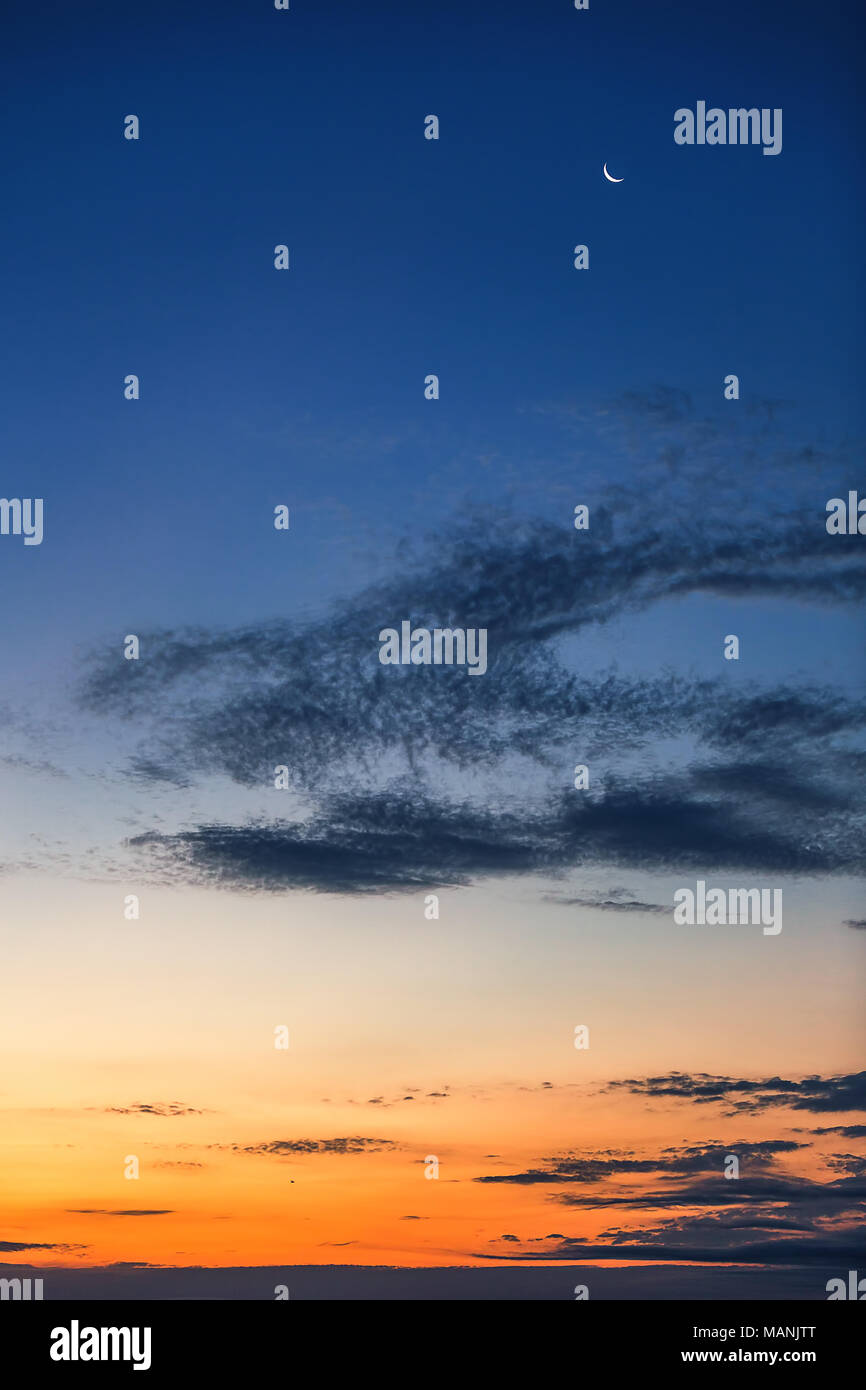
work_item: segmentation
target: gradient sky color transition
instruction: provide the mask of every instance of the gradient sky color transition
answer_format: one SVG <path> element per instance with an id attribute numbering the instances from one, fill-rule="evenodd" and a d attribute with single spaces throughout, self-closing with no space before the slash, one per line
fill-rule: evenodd
<path id="1" fill-rule="evenodd" d="M 866 1189 L 864 1034 L 864 537 L 828 537 L 824 506 L 863 479 L 862 178 L 853 6 L 739 2 L 711 15 L 684 3 L 502 3 L 241 5 L 194 0 L 181 6 L 47 5 L 13 14 L 6 46 L 2 495 L 45 498 L 44 544 L 0 536 L 6 658 L 0 672 L 2 824 L 0 1027 L 0 1259 L 11 1267 L 583 1264 L 676 1264 L 674 1296 L 689 1297 L 700 1266 L 787 1272 L 814 1270 L 814 1298 L 859 1256 Z M 489 672 L 380 667 L 377 633 L 401 622 L 488 627 Z M 675 146 L 673 111 L 697 102 L 784 109 L 784 151 Z M 675 926 L 672 894 L 701 877 L 716 886 L 783 888 L 784 931 Z M 124 634 L 141 636 L 141 661 L 122 660 Z M 573 790 L 574 764 L 590 765 L 590 792 Z M 590 246 L 590 271 L 572 269 L 574 244 Z M 725 634 L 740 636 L 741 660 L 722 660 Z M 121 138 L 128 112 L 140 115 L 141 141 Z M 128 372 L 141 376 L 141 401 L 122 399 Z M 290 532 L 272 529 L 276 504 L 291 507 Z M 286 242 L 292 270 L 274 271 L 273 246 Z M 590 531 L 573 530 L 575 504 L 590 506 Z M 274 765 L 290 767 L 291 789 L 273 789 Z M 741 399 L 722 398 L 727 373 L 739 374 Z M 141 920 L 123 920 L 129 893 L 141 896 Z M 726 1154 L 740 1156 L 740 1180 L 723 1179 Z M 441 119 L 439 142 L 422 138 L 429 112 Z M 424 919 L 427 893 L 440 894 L 440 920 Z M 429 372 L 440 375 L 441 399 L 423 399 Z M 277 1024 L 290 1028 L 289 1052 L 272 1047 Z"/>

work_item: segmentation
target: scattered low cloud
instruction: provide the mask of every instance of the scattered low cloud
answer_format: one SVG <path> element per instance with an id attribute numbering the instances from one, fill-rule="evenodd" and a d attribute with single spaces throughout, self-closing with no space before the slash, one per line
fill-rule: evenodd
<path id="1" fill-rule="evenodd" d="M 673 906 L 648 903 L 635 899 L 627 890 L 612 888 L 607 893 L 584 896 L 569 896 L 565 894 L 546 894 L 544 900 L 566 906 L 576 906 L 604 912 L 654 914 L 671 915 Z"/>
<path id="2" fill-rule="evenodd" d="M 14 1253 L 37 1250 L 48 1250 L 66 1252 L 87 1249 L 87 1245 L 51 1242 L 37 1242 L 29 1241 L 21 1242 L 0 1240 L 0 1253 Z"/>
<path id="3" fill-rule="evenodd" d="M 613 1081 L 605 1088 L 611 1091 L 623 1090 L 653 1099 L 677 1098 L 700 1104 L 724 1103 L 729 1114 L 755 1112 L 780 1107 L 817 1113 L 825 1112 L 866 1111 L 866 1070 L 858 1073 L 828 1077 L 811 1076 L 800 1080 L 788 1080 L 777 1077 L 765 1079 L 735 1079 L 699 1073 L 673 1072 L 663 1076 Z"/>
<path id="4" fill-rule="evenodd" d="M 611 1151 L 586 1155 L 566 1155 L 545 1159 L 542 1166 L 512 1173 L 484 1175 L 474 1178 L 475 1182 L 506 1185 L 596 1184 L 606 1178 L 638 1173 L 695 1174 L 714 1169 L 722 1175 L 728 1155 L 735 1153 L 742 1165 L 757 1168 L 771 1164 L 779 1154 L 793 1153 L 806 1146 L 796 1141 L 778 1139 L 765 1141 L 731 1141 L 726 1144 L 717 1143 L 665 1149 L 657 1156 L 639 1157 L 631 1154 Z"/>
<path id="5" fill-rule="evenodd" d="M 277 1139 L 254 1144 L 232 1144 L 227 1146 L 232 1152 L 254 1155 L 284 1157 L 295 1155 L 321 1154 L 354 1155 L 387 1151 L 400 1147 L 394 1140 L 372 1137 L 350 1136 L 327 1139 Z"/>
<path id="6" fill-rule="evenodd" d="M 84 1209 L 67 1209 L 68 1213 L 96 1216 L 121 1217 L 136 1217 L 159 1216 L 175 1213 L 170 1209 L 109 1209 L 88 1208 Z"/>
<path id="7" fill-rule="evenodd" d="M 111 1106 L 103 1108 L 103 1113 L 112 1114 L 137 1115 L 149 1115 L 165 1117 L 175 1117 L 204 1114 L 205 1111 L 176 1102 L 166 1103 L 136 1103 L 125 1106 Z"/>
<path id="8" fill-rule="evenodd" d="M 862 1263 L 866 1254 L 866 1242 L 848 1238 L 798 1239 L 747 1242 L 720 1248 L 714 1245 L 645 1243 L 635 1242 L 612 1245 L 574 1240 L 567 1240 L 541 1251 L 520 1252 L 511 1251 L 506 1255 L 496 1255 L 486 1251 L 472 1252 L 481 1258 L 538 1261 L 560 1260 L 565 1262 L 623 1260 L 663 1262 L 716 1263 L 724 1264 L 825 1266 L 833 1264 L 845 1267 Z"/>

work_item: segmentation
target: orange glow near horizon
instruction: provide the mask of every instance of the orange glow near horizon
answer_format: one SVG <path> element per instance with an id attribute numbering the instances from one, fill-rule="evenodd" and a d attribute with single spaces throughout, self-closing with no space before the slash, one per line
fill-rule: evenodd
<path id="1" fill-rule="evenodd" d="M 781 1107 L 755 1114 L 608 1087 L 611 1080 L 685 1070 L 762 1077 L 848 1070 L 855 1008 L 851 954 L 863 946 L 850 932 L 833 960 L 825 950 L 813 963 L 813 998 L 837 1001 L 817 1044 L 781 1006 L 767 1018 L 765 972 L 781 981 L 817 949 L 806 933 L 751 941 L 752 974 L 742 976 L 742 948 L 726 957 L 724 938 L 684 938 L 542 909 L 499 898 L 478 916 L 479 895 L 451 896 L 443 922 L 425 923 L 417 901 L 333 902 L 303 894 L 261 900 L 233 895 L 148 892 L 140 922 L 124 922 L 114 886 L 46 883 L 38 897 L 20 880 L 3 884 L 7 907 L 21 925 L 5 964 L 1 1032 L 6 1065 L 0 1096 L 4 1242 L 23 1246 L 0 1256 L 5 1264 L 96 1266 L 125 1260 L 160 1265 L 378 1264 L 420 1266 L 539 1262 L 563 1240 L 611 1245 L 613 1233 L 662 1226 L 690 1209 L 685 1205 L 641 1207 L 639 1193 L 664 1192 L 665 1174 L 617 1168 L 618 1160 L 658 1160 L 665 1150 L 797 1138 L 810 1118 Z M 600 1154 L 614 1160 L 597 1180 L 478 1182 L 477 1178 L 536 1172 L 563 1157 L 590 1159 Z M 836 1176 L 821 1160 L 835 1146 L 830 1138 L 775 1157 L 775 1172 L 826 1181 Z M 589 1050 L 572 1045 L 578 1023 L 590 1027 Z M 274 1048 L 274 1029 L 289 1027 L 289 1049 Z M 438 1179 L 424 1177 L 430 1155 L 439 1159 Z M 673 951 L 679 951 L 677 981 L 668 979 Z M 123 1176 L 134 1156 L 140 1176 Z"/>

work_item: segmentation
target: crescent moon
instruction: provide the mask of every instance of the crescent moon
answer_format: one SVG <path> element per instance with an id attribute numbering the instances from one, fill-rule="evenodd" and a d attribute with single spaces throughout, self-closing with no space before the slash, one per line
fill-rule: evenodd
<path id="1" fill-rule="evenodd" d="M 604 176 L 607 180 L 615 183 L 623 181 L 623 178 L 616 178 L 610 175 L 607 170 L 606 161 L 603 167 Z"/>

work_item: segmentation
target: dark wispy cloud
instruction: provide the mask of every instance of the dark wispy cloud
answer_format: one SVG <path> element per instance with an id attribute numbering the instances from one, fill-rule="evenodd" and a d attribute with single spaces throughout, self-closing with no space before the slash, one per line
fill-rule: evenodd
<path id="1" fill-rule="evenodd" d="M 533 821 L 420 798 L 408 786 L 373 796 L 335 797 L 305 822 L 238 826 L 210 825 L 168 836 L 154 832 L 132 839 L 133 846 L 149 851 L 156 869 L 170 876 L 179 870 L 186 879 L 273 891 L 292 887 L 347 893 L 417 890 L 422 887 L 464 885 L 477 876 L 538 872 L 545 863 L 553 869 L 555 847 L 548 842 L 554 825 L 541 814 Z"/>
<path id="2" fill-rule="evenodd" d="M 853 1177 L 866 1177 L 866 1156 L 850 1154 L 835 1154 L 827 1157 L 826 1161 L 829 1167 L 834 1171 L 840 1172 Z"/>
<path id="3" fill-rule="evenodd" d="M 612 1081 L 608 1086 L 609 1091 L 625 1090 L 633 1094 L 654 1098 L 679 1098 L 702 1104 L 725 1103 L 729 1113 L 756 1112 L 776 1107 L 782 1107 L 816 1113 L 827 1112 L 866 1111 L 866 1071 L 857 1073 L 828 1077 L 812 1076 L 797 1081 L 776 1077 L 765 1079 L 740 1079 L 676 1072 L 662 1076 Z"/>
<path id="4" fill-rule="evenodd" d="M 0 1240 L 0 1252 L 7 1253 L 16 1253 L 25 1251 L 40 1250 L 68 1251 L 79 1250 L 89 1248 L 78 1244 L 34 1242 L 31 1241 L 22 1242 Z"/>
<path id="5" fill-rule="evenodd" d="M 364 591 L 332 613 L 301 628 L 279 621 L 227 632 L 151 633 L 145 661 L 100 661 L 86 679 L 81 698 L 90 709 L 127 713 L 158 708 L 169 688 L 198 696 L 198 708 L 184 713 L 173 705 L 193 745 L 196 731 L 217 735 L 224 724 L 213 703 L 208 709 L 201 691 L 234 695 L 224 719 L 231 734 L 244 727 L 242 714 L 250 715 L 260 734 L 268 714 L 277 720 L 274 735 L 290 727 L 302 746 L 292 749 L 302 763 L 314 746 L 324 762 L 372 717 L 366 740 L 371 748 L 390 743 L 395 725 L 383 724 L 381 715 L 420 705 L 424 714 L 411 718 L 410 730 L 433 736 L 431 703 L 478 724 L 481 712 L 518 710 L 521 693 L 542 694 L 545 676 L 560 673 L 538 714 L 561 708 L 566 673 L 551 660 L 537 660 L 549 639 L 595 625 L 667 598 L 691 593 L 806 598 L 811 602 L 855 603 L 866 596 L 866 560 L 859 549 L 841 546 L 826 532 L 821 509 L 750 518 L 741 511 L 724 525 L 715 517 L 707 528 L 681 527 L 690 500 L 666 498 L 648 517 L 644 492 L 619 488 L 594 507 L 591 530 L 578 533 L 567 524 L 475 517 L 433 538 L 412 569 Z M 422 626 L 470 625 L 489 629 L 491 661 L 504 679 L 484 683 L 452 670 L 384 670 L 378 663 L 377 632 L 406 618 Z M 229 752 L 218 736 L 210 756 Z"/>
<path id="6" fill-rule="evenodd" d="M 854 930 L 866 930 L 866 919 L 846 919 L 843 924 L 847 927 Z"/>
<path id="7" fill-rule="evenodd" d="M 483 1175 L 475 1181 L 550 1187 L 547 1199 L 565 1210 L 592 1211 L 607 1209 L 621 1213 L 623 1222 L 640 1212 L 643 1225 L 621 1224 L 602 1231 L 595 1242 L 554 1234 L 523 1239 L 507 1236 L 498 1238 L 524 1246 L 514 1257 L 522 1259 L 602 1260 L 619 1259 L 765 1264 L 821 1264 L 866 1253 L 862 1231 L 866 1202 L 866 1158 L 840 1153 L 824 1158 L 830 1171 L 843 1175 L 824 1182 L 792 1172 L 781 1164 L 797 1157 L 810 1145 L 790 1140 L 773 1139 L 673 1146 L 649 1156 L 609 1151 L 544 1158 L 537 1166 L 509 1174 Z M 735 1175 L 727 1159 L 734 1154 L 739 1161 Z"/>
<path id="8" fill-rule="evenodd" d="M 809 1214 L 838 1216 L 861 1211 L 866 1195 L 866 1182 L 853 1177 L 823 1182 L 776 1172 L 728 1180 L 721 1171 L 689 1181 L 648 1188 L 625 1188 L 555 1193 L 551 1199 L 566 1207 L 585 1208 L 617 1207 L 627 1209 L 643 1209 L 753 1207 L 772 1209 L 777 1203 L 783 1208 L 804 1208 Z"/>
<path id="9" fill-rule="evenodd" d="M 367 1105 L 376 1106 L 383 1109 L 408 1103 L 422 1104 L 427 1100 L 442 1100 L 452 1098 L 447 1088 L 441 1091 L 422 1092 L 416 1088 L 409 1088 L 408 1092 L 396 1096 L 388 1097 L 382 1095 L 374 1096 L 362 1101 L 351 1099 L 344 1103 L 351 1105 Z"/>
<path id="10" fill-rule="evenodd" d="M 176 1117 L 203 1114 L 205 1111 L 177 1102 L 166 1103 L 135 1103 L 125 1106 L 111 1106 L 103 1108 L 103 1113 L 131 1115 L 150 1115 L 164 1117 Z"/>
<path id="11" fill-rule="evenodd" d="M 552 875 L 601 863 L 643 870 L 819 874 L 866 869 L 866 857 L 858 828 L 846 817 L 829 837 L 815 835 L 814 817 L 809 830 L 785 809 L 764 813 L 760 823 L 737 799 L 712 801 L 694 792 L 694 772 L 619 784 L 610 779 L 607 789 L 592 797 L 559 796 L 537 810 L 527 803 L 518 814 L 426 797 L 406 781 L 378 793 L 324 797 L 318 809 L 305 820 L 238 825 L 208 824 L 170 834 L 153 831 L 131 838 L 132 847 L 149 855 L 151 871 L 158 876 L 233 887 L 275 891 L 296 888 L 345 893 L 393 892 L 464 885 L 481 878 L 526 874 Z"/>
<path id="12" fill-rule="evenodd" d="M 856 1138 L 854 1139 L 866 1138 L 866 1125 L 851 1125 L 849 1126 L 838 1126 L 820 1127 L 811 1131 L 814 1135 L 836 1134 L 848 1138 Z"/>
<path id="13" fill-rule="evenodd" d="M 133 720 L 142 730 L 131 771 L 142 781 L 187 788 L 206 772 L 273 795 L 274 767 L 284 765 L 303 806 L 282 820 L 270 816 L 225 824 L 188 822 L 174 833 L 152 830 L 129 841 L 155 875 L 240 888 L 364 893 L 462 885 L 491 876 L 556 874 L 587 867 L 812 874 L 866 873 L 866 838 L 858 789 L 865 769 L 866 701 L 812 683 L 740 688 L 726 681 L 666 672 L 651 676 L 574 672 L 560 639 L 663 600 L 690 594 L 786 598 L 845 605 L 866 596 L 866 555 L 827 536 L 821 513 L 718 519 L 702 531 L 680 525 L 688 501 L 670 499 L 647 519 L 643 495 L 619 492 L 595 506 L 589 532 L 551 524 L 477 519 L 433 539 L 418 564 L 304 624 L 276 622 L 227 631 L 154 632 L 146 636 L 141 661 L 95 658 L 81 690 L 81 703 L 101 716 Z M 378 660 L 378 631 L 408 618 L 420 626 L 487 627 L 490 669 L 479 679 L 456 667 L 383 667 Z M 501 783 L 466 801 L 441 785 L 443 768 L 455 773 L 472 768 Z M 575 747 L 596 769 L 590 791 L 562 793 Z M 614 912 L 662 911 L 662 905 L 577 896 L 572 901 Z M 680 741 L 676 762 L 655 767 L 641 755 L 665 738 Z M 530 767 L 518 797 L 508 794 L 515 759 Z"/>
<path id="14" fill-rule="evenodd" d="M 216 1147 L 229 1147 L 233 1152 L 255 1155 L 267 1155 L 279 1157 L 294 1155 L 324 1154 L 353 1155 L 380 1152 L 399 1148 L 395 1140 L 372 1137 L 348 1136 L 325 1139 L 280 1139 L 246 1145 L 238 1144 Z"/>
<path id="15" fill-rule="evenodd" d="M 723 1175 L 726 1158 L 733 1153 L 744 1166 L 748 1165 L 753 1169 L 772 1164 L 778 1154 L 792 1153 L 806 1146 L 798 1142 L 787 1140 L 768 1140 L 708 1144 L 665 1149 L 657 1156 L 640 1158 L 630 1154 L 605 1152 L 588 1155 L 568 1155 L 545 1159 L 542 1166 L 518 1172 L 478 1176 L 473 1181 L 484 1183 L 527 1185 L 570 1184 L 594 1184 L 612 1176 L 639 1173 L 665 1173 L 677 1175 L 704 1173 L 714 1170 Z"/>
<path id="16" fill-rule="evenodd" d="M 85 1209 L 66 1209 L 72 1214 L 84 1214 L 94 1216 L 123 1217 L 137 1217 L 160 1216 L 175 1213 L 170 1209 L 104 1209 L 89 1208 Z"/>
<path id="17" fill-rule="evenodd" d="M 849 1236 L 845 1238 L 823 1238 L 819 1240 L 790 1238 L 776 1241 L 757 1241 L 734 1244 L 721 1248 L 714 1245 L 646 1243 L 633 1242 L 610 1245 L 569 1240 L 543 1250 L 513 1251 L 500 1255 L 484 1251 L 472 1252 L 484 1259 L 587 1261 L 621 1260 L 625 1259 L 657 1262 L 666 1261 L 769 1265 L 800 1265 L 823 1266 L 838 1264 L 847 1267 L 846 1262 L 862 1262 L 866 1251 L 866 1241 Z"/>
<path id="18" fill-rule="evenodd" d="M 533 1167 L 508 1174 L 482 1175 L 474 1181 L 548 1187 L 547 1200 L 567 1211 L 617 1211 L 625 1222 L 640 1212 L 644 1225 L 622 1224 L 603 1231 L 595 1242 L 551 1234 L 521 1240 L 520 1259 L 606 1260 L 617 1259 L 765 1264 L 820 1264 L 865 1252 L 862 1230 L 866 1204 L 866 1160 L 857 1155 L 837 1154 L 824 1157 L 829 1170 L 842 1175 L 824 1182 L 789 1171 L 787 1164 L 811 1145 L 791 1140 L 757 1140 L 670 1146 L 651 1156 L 605 1150 L 548 1157 Z M 727 1162 L 732 1154 L 739 1160 L 735 1175 Z"/>
<path id="19" fill-rule="evenodd" d="M 737 1210 L 696 1215 L 682 1216 L 660 1222 L 655 1226 L 637 1229 L 616 1227 L 600 1233 L 600 1237 L 614 1245 L 639 1241 L 649 1244 L 672 1243 L 689 1243 L 698 1237 L 723 1247 L 743 1240 L 747 1234 L 770 1231 L 803 1235 L 820 1229 L 815 1222 L 804 1217 L 764 1214 L 745 1208 Z"/>
<path id="20" fill-rule="evenodd" d="M 575 906 L 589 908 L 597 911 L 621 913 L 662 914 L 670 916 L 672 906 L 642 902 L 634 898 L 627 889 L 611 888 L 604 894 L 600 893 L 584 896 L 570 896 L 566 894 L 546 894 L 544 900 L 566 906 Z"/>

